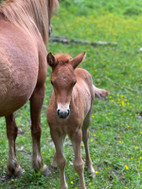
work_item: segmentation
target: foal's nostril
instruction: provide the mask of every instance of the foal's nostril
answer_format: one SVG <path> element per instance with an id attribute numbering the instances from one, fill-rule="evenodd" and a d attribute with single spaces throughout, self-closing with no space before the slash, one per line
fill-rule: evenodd
<path id="1" fill-rule="evenodd" d="M 69 108 L 67 111 L 67 116 L 69 116 L 70 112 Z"/>
<path id="2" fill-rule="evenodd" d="M 64 119 L 65 119 L 69 116 L 70 112 L 70 110 L 68 108 L 66 111 L 62 111 L 59 109 L 58 108 L 57 113 L 58 117 Z"/>
<path id="3" fill-rule="evenodd" d="M 60 110 L 58 108 L 57 113 L 58 117 L 60 114 Z"/>

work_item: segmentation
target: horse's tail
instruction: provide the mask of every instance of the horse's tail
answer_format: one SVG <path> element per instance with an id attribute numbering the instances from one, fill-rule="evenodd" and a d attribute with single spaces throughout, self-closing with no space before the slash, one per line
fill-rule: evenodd
<path id="1" fill-rule="evenodd" d="M 109 95 L 109 92 L 103 89 L 97 88 L 97 87 L 93 85 L 94 93 L 95 93 L 95 97 L 98 98 L 102 100 L 107 96 Z"/>

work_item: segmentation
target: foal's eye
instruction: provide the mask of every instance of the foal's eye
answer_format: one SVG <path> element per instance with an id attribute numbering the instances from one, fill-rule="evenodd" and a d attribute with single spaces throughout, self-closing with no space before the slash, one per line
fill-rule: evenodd
<path id="1" fill-rule="evenodd" d="M 78 82 L 76 81 L 72 84 L 74 85 Z"/>
<path id="2" fill-rule="evenodd" d="M 52 86 L 53 86 L 53 82 L 51 81 Z"/>

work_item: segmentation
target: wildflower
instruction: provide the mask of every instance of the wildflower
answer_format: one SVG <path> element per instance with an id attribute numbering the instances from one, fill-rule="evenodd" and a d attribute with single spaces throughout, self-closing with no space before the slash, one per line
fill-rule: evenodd
<path id="1" fill-rule="evenodd" d="M 12 183 L 14 180 L 15 179 L 11 179 Z"/>
<path id="2" fill-rule="evenodd" d="M 91 186 L 91 183 L 89 183 L 89 186 Z"/>
<path id="3" fill-rule="evenodd" d="M 96 136 L 95 132 L 93 135 L 94 136 Z"/>
<path id="4" fill-rule="evenodd" d="M 72 181 L 69 183 L 73 184 L 73 181 Z"/>
<path id="5" fill-rule="evenodd" d="M 84 144 L 82 144 L 82 147 L 84 147 Z"/>
<path id="6" fill-rule="evenodd" d="M 93 139 L 91 139 L 91 142 L 93 142 Z"/>
<path id="7" fill-rule="evenodd" d="M 142 152 L 142 150 L 139 151 Z"/>
<path id="8" fill-rule="evenodd" d="M 127 125 L 127 129 L 131 126 Z"/>
<path id="9" fill-rule="evenodd" d="M 125 169 L 128 170 L 130 168 L 126 165 L 125 164 Z"/>
<path id="10" fill-rule="evenodd" d="M 136 146 L 135 149 L 138 149 L 138 146 Z"/>
<path id="11" fill-rule="evenodd" d="M 139 133 L 142 134 L 142 132 Z"/>
<path id="12" fill-rule="evenodd" d="M 45 153 L 46 152 L 42 152 L 43 156 Z"/>
<path id="13" fill-rule="evenodd" d="M 92 114 L 92 118 L 95 118 L 94 114 L 93 116 Z"/>
<path id="14" fill-rule="evenodd" d="M 121 105 L 124 107 L 125 106 L 125 102 L 123 101 L 122 100 Z"/>
<path id="15" fill-rule="evenodd" d="M 140 160 L 142 160 L 142 157 L 140 157 Z"/>
<path id="16" fill-rule="evenodd" d="M 95 171 L 96 175 L 98 172 L 99 171 Z"/>
<path id="17" fill-rule="evenodd" d="M 118 141 L 119 143 L 123 143 L 123 141 Z"/>

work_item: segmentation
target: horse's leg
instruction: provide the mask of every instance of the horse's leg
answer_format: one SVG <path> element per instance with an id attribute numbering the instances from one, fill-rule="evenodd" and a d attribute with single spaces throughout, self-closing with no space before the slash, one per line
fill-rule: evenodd
<path id="1" fill-rule="evenodd" d="M 70 137 L 71 139 L 75 155 L 74 166 L 74 167 L 79 176 L 80 182 L 80 188 L 82 189 L 86 189 L 84 179 L 84 163 L 81 156 L 81 146 L 82 136 L 82 132 L 80 128 L 79 130 L 74 133 L 72 137 Z"/>
<path id="2" fill-rule="evenodd" d="M 63 152 L 63 145 L 65 137 L 65 135 L 60 136 L 54 132 L 51 131 L 51 136 L 54 143 L 55 144 L 56 152 L 54 157 L 56 157 L 57 164 L 59 168 L 60 174 L 60 189 L 67 189 L 68 187 L 66 182 L 64 168 L 65 168 L 66 160 L 64 157 Z"/>
<path id="3" fill-rule="evenodd" d="M 41 155 L 40 144 L 41 131 L 40 118 L 41 109 L 43 101 L 45 88 L 44 85 L 42 86 L 38 86 L 36 87 L 32 96 L 30 100 L 31 121 L 31 125 L 32 139 L 33 151 L 32 164 L 35 171 L 37 172 L 41 170 L 41 173 L 44 175 L 48 175 L 49 173 L 49 172 L 46 165 L 44 164 L 43 163 Z"/>
<path id="4" fill-rule="evenodd" d="M 90 121 L 90 117 L 89 119 L 90 115 L 89 115 L 85 120 L 83 124 L 82 130 L 83 134 L 83 142 L 85 147 L 86 157 L 86 163 L 88 170 L 91 174 L 92 177 L 96 176 L 95 175 L 95 171 L 92 164 L 92 160 L 91 160 L 89 151 L 88 144 L 89 132 L 88 128 Z"/>
<path id="5" fill-rule="evenodd" d="M 8 169 L 8 175 L 12 176 L 12 175 L 16 176 L 20 176 L 23 171 L 17 161 L 16 154 L 15 142 L 17 135 L 18 129 L 16 125 L 14 113 L 8 116 L 5 116 L 6 122 L 7 131 L 7 135 L 9 143 L 9 150 L 8 165 L 7 163 Z"/>

